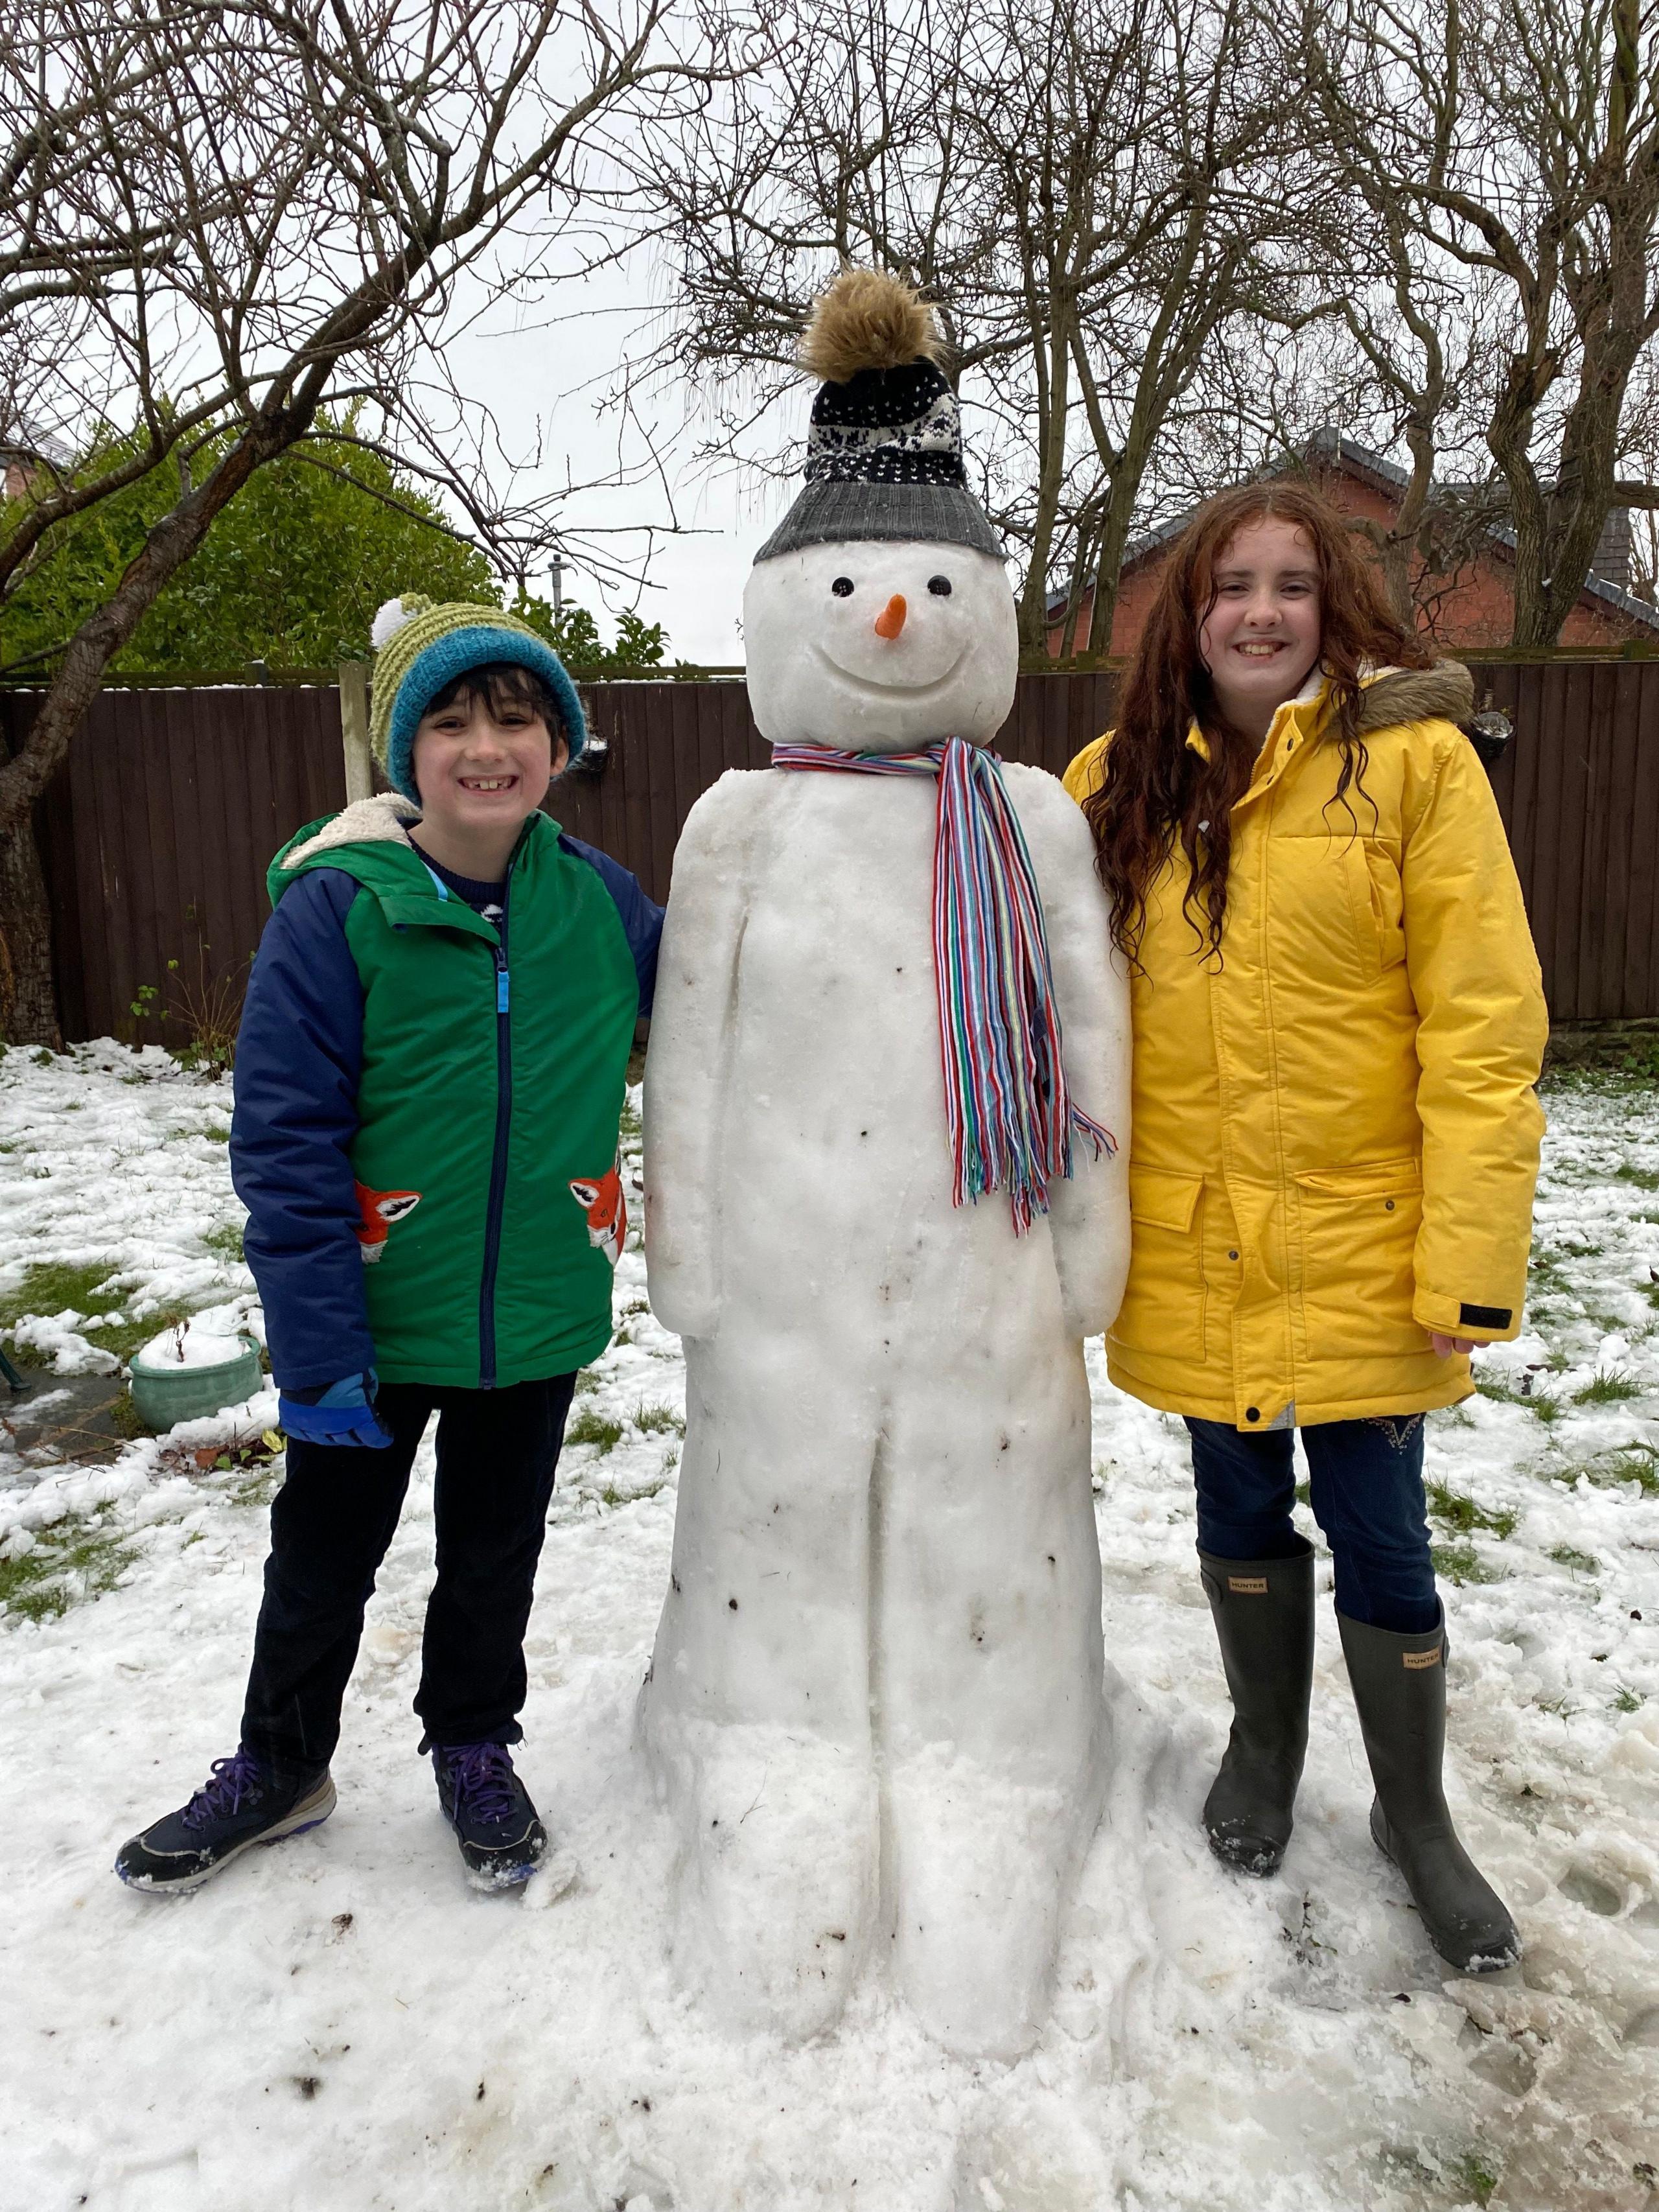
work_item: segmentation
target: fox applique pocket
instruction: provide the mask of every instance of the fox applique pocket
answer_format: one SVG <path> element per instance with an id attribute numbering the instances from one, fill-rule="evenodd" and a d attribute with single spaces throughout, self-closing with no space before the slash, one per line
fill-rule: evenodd
<path id="1" fill-rule="evenodd" d="M 611 1267 L 617 1266 L 624 1247 L 628 1222 L 627 1208 L 619 1154 L 617 1161 L 599 1181 L 574 1179 L 568 1184 L 573 1196 L 586 1212 L 590 1243 L 604 1252 Z"/>
<path id="2" fill-rule="evenodd" d="M 361 1217 L 358 1231 L 361 1255 L 365 1264 L 377 1263 L 384 1255 L 391 1227 L 408 1216 L 420 1202 L 422 1193 L 411 1191 L 378 1191 L 356 1182 L 354 1185 Z"/>

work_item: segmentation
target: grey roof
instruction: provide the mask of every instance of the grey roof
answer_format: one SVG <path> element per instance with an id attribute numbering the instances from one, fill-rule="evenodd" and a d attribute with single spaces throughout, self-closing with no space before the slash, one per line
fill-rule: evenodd
<path id="1" fill-rule="evenodd" d="M 1371 477 L 1381 487 L 1402 491 L 1410 480 L 1407 470 L 1340 432 L 1328 428 L 1316 432 L 1302 450 L 1302 458 L 1334 459 L 1352 473 Z M 1581 590 L 1659 632 L 1659 607 L 1633 596 L 1620 584 L 1591 568 Z M 1199 511 L 1196 505 L 1128 543 L 1122 559 L 1123 571 L 1179 538 Z M 1597 551 L 1611 550 L 1616 558 L 1620 538 L 1626 571 L 1629 550 L 1628 509 L 1613 510 Z M 1486 535 L 1512 554 L 1516 543 L 1513 529 L 1495 520 L 1486 526 Z M 1435 488 L 1443 493 L 1472 495 L 1485 487 L 1459 483 L 1441 483 Z M 1050 594 L 1044 611 L 1051 616 L 1064 608 L 1066 594 L 1057 591 Z M 1258 480 L 1281 473 L 1283 463 L 1264 465 L 1249 480 Z"/>
<path id="2" fill-rule="evenodd" d="M 20 413 L 0 425 L 0 457 L 45 461 L 59 469 L 71 468 L 76 455 L 63 441 Z"/>

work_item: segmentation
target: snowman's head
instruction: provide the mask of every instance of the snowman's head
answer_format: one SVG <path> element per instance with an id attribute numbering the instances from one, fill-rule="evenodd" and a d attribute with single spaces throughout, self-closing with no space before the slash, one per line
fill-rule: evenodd
<path id="1" fill-rule="evenodd" d="M 961 544 L 872 539 L 823 543 L 761 560 L 750 572 L 743 603 L 749 698 L 759 732 L 771 744 L 806 744 L 860 751 L 904 751 L 952 736 L 986 744 L 1005 723 L 1013 702 L 1018 669 L 1018 634 L 1014 604 L 1001 559 Z"/>

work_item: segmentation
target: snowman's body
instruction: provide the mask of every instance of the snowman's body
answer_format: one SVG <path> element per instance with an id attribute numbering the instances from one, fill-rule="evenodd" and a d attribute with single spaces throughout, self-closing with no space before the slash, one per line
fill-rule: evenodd
<path id="1" fill-rule="evenodd" d="M 678 1948 L 692 1974 L 738 2020 L 805 2035 L 834 2018 L 863 1961 L 890 1957 L 898 1986 L 933 2031 L 954 2048 L 1012 2053 L 1040 2027 L 1066 1885 L 1097 1820 L 1102 1776 L 1100 1578 L 1091 1497 L 1090 1410 L 1079 1340 L 1115 1311 L 1128 1251 L 1123 1166 L 1079 1147 L 1075 1177 L 1050 1188 L 1051 1212 L 1016 1237 L 1005 1192 L 953 1206 L 932 931 L 936 790 L 933 779 L 773 771 L 728 775 L 693 811 L 677 855 L 647 1078 L 647 1220 L 653 1304 L 687 1338 L 688 1419 L 672 1580 L 641 1711 L 647 1745 L 681 1825 Z M 757 568 L 746 611 L 751 693 L 768 737 L 890 750 L 996 728 L 1012 690 L 1012 610 L 995 562 L 960 549 L 863 544 L 788 556 Z M 1085 823 L 1051 777 L 1006 769 L 1046 909 L 1070 1083 L 1078 1103 L 1127 1139 L 1127 1017 Z M 906 659 L 866 650 L 845 608 L 815 638 L 809 616 L 835 577 L 853 582 L 866 618 L 901 595 L 923 628 L 929 578 L 946 573 L 957 603 Z"/>

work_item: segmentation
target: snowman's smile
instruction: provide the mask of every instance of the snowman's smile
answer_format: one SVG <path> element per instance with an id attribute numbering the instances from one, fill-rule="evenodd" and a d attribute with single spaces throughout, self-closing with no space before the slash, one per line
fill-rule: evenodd
<path id="1" fill-rule="evenodd" d="M 941 675 L 918 684 L 881 682 L 856 674 L 835 659 L 822 646 L 814 643 L 811 649 L 825 668 L 857 692 L 872 698 L 890 698 L 897 696 L 921 702 L 943 692 L 954 678 L 968 651 L 965 644 Z"/>

